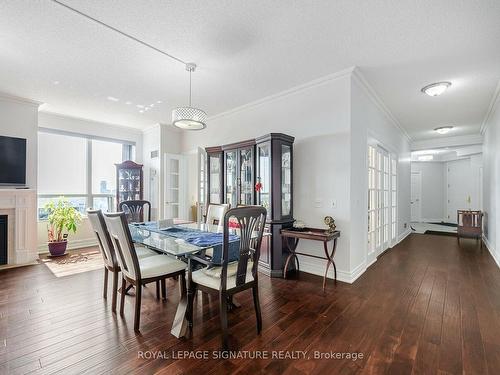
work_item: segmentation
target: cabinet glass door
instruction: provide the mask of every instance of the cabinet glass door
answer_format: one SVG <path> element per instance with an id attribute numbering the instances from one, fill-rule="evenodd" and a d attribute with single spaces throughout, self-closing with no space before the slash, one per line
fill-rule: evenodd
<path id="1" fill-rule="evenodd" d="M 237 157 L 237 151 L 229 151 L 225 153 L 226 175 L 225 181 L 226 185 L 226 203 L 230 204 L 232 207 L 236 207 L 237 203 Z"/>
<path id="2" fill-rule="evenodd" d="M 291 147 L 288 145 L 282 145 L 281 149 L 282 153 L 281 158 L 281 169 L 282 167 L 281 176 L 281 191 L 282 195 L 281 200 L 281 216 L 289 216 L 291 213 L 292 175 L 291 174 Z"/>
<path id="3" fill-rule="evenodd" d="M 253 205 L 253 194 L 254 190 L 253 175 L 253 148 L 239 149 L 240 157 L 240 197 L 239 204 L 246 205 Z"/>
<path id="4" fill-rule="evenodd" d="M 267 218 L 272 218 L 271 211 L 271 151 L 271 146 L 270 142 L 257 145 L 257 179 L 255 188 L 257 196 L 257 204 L 261 205 L 267 209 Z"/>
<path id="5" fill-rule="evenodd" d="M 218 204 L 223 203 L 220 201 L 222 185 L 221 184 L 221 158 L 217 155 L 209 155 L 210 177 L 210 184 L 209 188 L 210 200 L 209 198 L 210 203 Z"/>

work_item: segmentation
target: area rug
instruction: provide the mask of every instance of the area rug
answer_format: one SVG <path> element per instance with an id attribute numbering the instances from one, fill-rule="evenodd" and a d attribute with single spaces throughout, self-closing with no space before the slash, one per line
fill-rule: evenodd
<path id="1" fill-rule="evenodd" d="M 103 260 L 99 250 L 88 251 L 70 252 L 63 256 L 59 257 L 48 257 L 39 259 L 39 262 L 45 264 L 56 277 L 62 277 L 80 273 L 103 269 Z"/>

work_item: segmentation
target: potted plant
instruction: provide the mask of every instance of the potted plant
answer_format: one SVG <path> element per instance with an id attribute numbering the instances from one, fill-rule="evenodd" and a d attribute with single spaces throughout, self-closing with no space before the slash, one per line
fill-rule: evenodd
<path id="1" fill-rule="evenodd" d="M 48 245 L 49 251 L 52 256 L 59 256 L 64 255 L 67 247 L 67 240 L 68 232 L 76 233 L 77 227 L 81 220 L 81 214 L 72 206 L 71 206 L 69 201 L 63 197 L 60 197 L 57 202 L 51 201 L 44 206 L 48 214 Z"/>

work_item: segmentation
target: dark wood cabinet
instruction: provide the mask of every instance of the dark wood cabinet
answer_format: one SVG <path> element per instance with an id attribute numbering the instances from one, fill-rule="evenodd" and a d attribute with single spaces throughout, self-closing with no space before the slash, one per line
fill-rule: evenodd
<path id="1" fill-rule="evenodd" d="M 116 202 L 118 212 L 120 202 L 130 200 L 143 200 L 143 165 L 129 160 L 119 164 L 115 164 L 116 168 Z"/>
<path id="2" fill-rule="evenodd" d="M 265 238 L 261 246 L 260 271 L 274 277 L 282 277 L 283 273 L 284 260 L 287 254 L 287 246 L 283 243 L 280 233 L 281 229 L 291 228 L 293 222 L 293 147 L 294 137 L 280 133 L 271 133 L 258 138 L 232 144 L 207 148 L 208 191 L 207 204 L 214 203 L 228 203 L 233 207 L 240 205 L 263 205 L 267 210 L 266 231 L 273 235 Z"/>

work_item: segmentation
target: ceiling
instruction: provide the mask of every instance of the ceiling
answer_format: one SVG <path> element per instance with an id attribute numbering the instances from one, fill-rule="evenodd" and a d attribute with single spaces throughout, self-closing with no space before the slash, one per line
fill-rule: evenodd
<path id="1" fill-rule="evenodd" d="M 453 135 L 478 133 L 500 75 L 500 1 L 413 0 L 343 1 L 255 0 L 251 1 L 219 0 L 146 1 L 126 0 L 61 0 L 71 6 L 186 61 L 196 61 L 198 69 L 193 76 L 193 103 L 214 115 L 352 66 L 358 66 L 390 110 L 414 140 L 434 137 L 433 127 L 451 124 L 455 126 Z M 188 103 L 188 75 L 183 65 L 95 23 L 49 0 L 1 0 L 0 5 L 0 91 L 44 102 L 44 110 L 139 128 L 144 128 L 158 122 L 169 122 L 171 108 Z M 419 91 L 426 84 L 443 80 L 452 81 L 452 86 L 443 96 L 430 98 Z M 137 105 L 155 105 L 143 114 Z"/>

